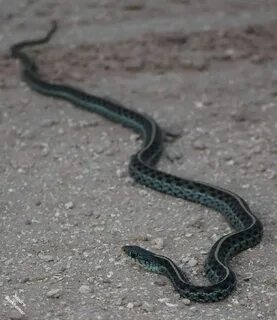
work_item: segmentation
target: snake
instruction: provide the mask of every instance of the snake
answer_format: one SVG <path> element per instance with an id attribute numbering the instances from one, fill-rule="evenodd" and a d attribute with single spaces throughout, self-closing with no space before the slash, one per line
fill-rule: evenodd
<path id="1" fill-rule="evenodd" d="M 260 220 L 254 215 L 246 201 L 239 195 L 226 189 L 207 183 L 180 177 L 158 170 L 156 166 L 163 152 L 164 132 L 161 128 L 150 116 L 130 109 L 111 99 L 90 94 L 78 88 L 65 84 L 56 83 L 44 80 L 40 75 L 38 67 L 33 59 L 22 50 L 28 47 L 44 44 L 48 42 L 57 29 L 57 21 L 52 21 L 51 27 L 45 36 L 40 38 L 16 43 L 10 47 L 11 56 L 21 62 L 21 79 L 33 90 L 43 95 L 65 100 L 82 109 L 93 112 L 133 130 L 142 140 L 142 146 L 130 159 L 128 168 L 129 174 L 133 179 L 137 183 L 162 193 L 211 208 L 224 216 L 233 230 L 229 233 L 223 236 L 214 243 L 207 256 L 204 266 L 205 273 L 210 283 L 206 285 L 194 285 L 183 271 L 168 257 L 158 254 L 135 245 L 125 245 L 121 248 L 127 256 L 146 270 L 165 276 L 170 279 L 175 290 L 184 298 L 198 302 L 216 302 L 224 299 L 232 293 L 236 287 L 236 276 L 230 265 L 231 259 L 240 252 L 257 245 L 262 240 L 263 232 L 263 226 Z"/>

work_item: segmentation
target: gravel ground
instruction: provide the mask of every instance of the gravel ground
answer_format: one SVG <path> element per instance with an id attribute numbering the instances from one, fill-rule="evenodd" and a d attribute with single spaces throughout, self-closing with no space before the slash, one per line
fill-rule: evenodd
<path id="1" fill-rule="evenodd" d="M 82 320 L 113 319 L 210 319 L 218 320 L 257 319 L 277 319 L 276 299 L 277 275 L 276 229 L 277 189 L 276 159 L 277 155 L 277 5 L 276 0 L 251 1 L 187 0 L 132 1 L 124 0 L 81 1 L 33 0 L 1 0 L 0 5 L 0 171 L 1 245 L 0 268 L 0 319 L 78 319 Z M 41 96 L 29 90 L 19 77 L 19 64 L 9 57 L 8 48 L 14 42 L 44 34 L 53 18 L 59 21 L 59 31 L 48 45 L 34 50 L 44 77 L 82 87 L 88 91 L 113 98 L 132 108 L 151 114 L 162 127 L 179 136 L 174 142 L 168 142 L 159 166 L 165 171 L 225 187 L 244 197 L 265 226 L 263 243 L 234 257 L 232 264 L 238 278 L 237 290 L 227 299 L 219 303 L 209 304 L 192 303 L 176 294 L 168 280 L 155 274 L 148 273 L 127 261 L 120 249 L 123 244 L 137 244 L 171 257 L 197 284 L 206 283 L 203 273 L 203 263 L 211 245 L 229 229 L 223 218 L 211 210 L 146 189 L 133 183 L 127 172 L 129 157 L 139 148 L 140 140 L 131 131 L 93 114 L 74 108 L 68 103 Z"/>

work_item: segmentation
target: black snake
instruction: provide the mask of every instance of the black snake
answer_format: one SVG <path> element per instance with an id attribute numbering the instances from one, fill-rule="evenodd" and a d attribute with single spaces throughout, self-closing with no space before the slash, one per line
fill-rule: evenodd
<path id="1" fill-rule="evenodd" d="M 219 211 L 226 217 L 234 231 L 220 238 L 212 247 L 208 255 L 205 265 L 206 274 L 212 285 L 207 286 L 197 286 L 192 284 L 176 264 L 168 258 L 151 252 L 136 246 L 123 246 L 123 251 L 142 266 L 151 271 L 165 275 L 171 280 L 175 288 L 181 295 L 195 301 L 204 302 L 212 302 L 221 300 L 230 294 L 235 287 L 236 279 L 234 272 L 229 268 L 229 262 L 232 257 L 240 252 L 256 245 L 261 241 L 263 228 L 261 223 L 254 215 L 245 201 L 238 195 L 228 190 L 205 183 L 182 178 L 157 170 L 155 166 L 159 160 L 163 147 L 163 132 L 156 122 L 148 116 L 128 109 L 119 104 L 97 96 L 92 95 L 71 86 L 47 82 L 40 77 L 36 63 L 22 51 L 25 47 L 42 44 L 48 41 L 56 30 L 55 21 L 46 36 L 35 40 L 19 42 L 11 47 L 11 53 L 14 58 L 18 58 L 22 64 L 22 78 L 32 89 L 42 94 L 59 98 L 69 101 L 79 107 L 99 114 L 113 121 L 131 128 L 143 138 L 143 147 L 134 155 L 130 157 L 129 172 L 136 182 L 163 193 L 201 204 Z"/>

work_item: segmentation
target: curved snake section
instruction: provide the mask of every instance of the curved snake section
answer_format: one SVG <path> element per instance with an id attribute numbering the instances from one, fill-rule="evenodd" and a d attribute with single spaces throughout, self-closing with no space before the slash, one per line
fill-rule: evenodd
<path id="1" fill-rule="evenodd" d="M 136 154 L 132 156 L 129 165 L 129 172 L 136 182 L 163 193 L 207 206 L 221 213 L 226 217 L 234 231 L 222 237 L 212 246 L 205 264 L 205 271 L 212 285 L 200 286 L 193 285 L 173 261 L 165 257 L 136 246 L 124 246 L 123 251 L 147 270 L 165 275 L 172 281 L 174 287 L 181 295 L 195 301 L 204 302 L 214 302 L 223 299 L 231 293 L 235 287 L 236 279 L 234 272 L 229 268 L 229 262 L 232 257 L 242 251 L 256 245 L 261 241 L 263 228 L 261 223 L 254 215 L 245 201 L 238 195 L 225 189 L 205 183 L 177 177 L 154 168 L 161 155 L 163 147 L 163 132 L 154 120 L 148 116 L 128 109 L 119 104 L 85 92 L 67 85 L 62 85 L 48 82 L 40 78 L 37 67 L 34 61 L 22 51 L 25 47 L 42 44 L 48 41 L 56 30 L 55 21 L 46 36 L 35 40 L 19 42 L 11 47 L 11 53 L 14 58 L 18 58 L 22 64 L 22 78 L 32 89 L 42 94 L 66 100 L 79 107 L 99 114 L 112 121 L 120 123 L 131 128 L 143 138 L 143 146 Z"/>

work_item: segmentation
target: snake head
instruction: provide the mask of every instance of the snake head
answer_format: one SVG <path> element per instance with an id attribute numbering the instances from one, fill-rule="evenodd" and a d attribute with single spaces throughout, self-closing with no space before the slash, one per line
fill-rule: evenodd
<path id="1" fill-rule="evenodd" d="M 132 245 L 125 245 L 127 246 L 123 246 L 122 249 L 125 254 L 134 260 L 139 259 L 137 260 L 142 259 L 148 256 L 149 255 L 153 255 L 153 253 L 149 251 L 138 246 Z"/>
<path id="2" fill-rule="evenodd" d="M 141 266 L 149 271 L 157 273 L 164 273 L 164 269 L 159 258 L 156 255 L 156 254 L 149 251 L 138 246 L 131 245 L 127 245 L 122 247 L 123 252 L 129 257 Z"/>

